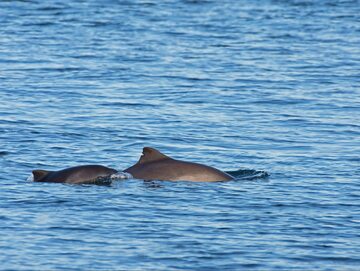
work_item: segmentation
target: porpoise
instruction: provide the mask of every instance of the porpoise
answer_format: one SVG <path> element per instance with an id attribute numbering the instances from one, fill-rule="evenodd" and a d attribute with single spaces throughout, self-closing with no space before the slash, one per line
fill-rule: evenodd
<path id="1" fill-rule="evenodd" d="M 57 171 L 35 170 L 32 171 L 33 175 L 33 180 L 36 182 L 50 182 L 61 183 L 84 184 L 94 184 L 99 182 L 100 180 L 110 176 L 118 172 L 114 169 L 99 165 L 82 165 L 84 166 L 79 166 L 68 168 L 61 170 Z"/>
<path id="2" fill-rule="evenodd" d="M 134 165 L 123 171 L 129 173 L 135 178 L 146 180 L 162 180 L 177 181 L 182 180 L 187 181 L 208 182 L 225 181 L 233 179 L 232 176 L 215 168 L 201 164 L 183 161 L 174 159 L 163 154 L 159 151 L 153 148 L 147 147 L 143 147 L 143 153 L 138 162 Z"/>

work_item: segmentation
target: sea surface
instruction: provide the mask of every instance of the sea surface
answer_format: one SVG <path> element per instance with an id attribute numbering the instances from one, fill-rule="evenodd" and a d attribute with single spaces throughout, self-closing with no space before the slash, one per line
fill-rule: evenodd
<path id="1" fill-rule="evenodd" d="M 164 0 L 8 1 L 0 1 L 0 270 L 344 270 L 359 270 L 360 262 L 360 1 L 310 0 Z M 32 182 L 28 179 L 34 169 L 57 170 L 76 165 L 99 164 L 122 170 L 137 162 L 144 146 L 153 147 L 174 158 L 206 164 L 231 173 L 237 178 L 228 182 L 208 183 L 131 180 L 115 180 L 109 185 L 73 185 Z"/>

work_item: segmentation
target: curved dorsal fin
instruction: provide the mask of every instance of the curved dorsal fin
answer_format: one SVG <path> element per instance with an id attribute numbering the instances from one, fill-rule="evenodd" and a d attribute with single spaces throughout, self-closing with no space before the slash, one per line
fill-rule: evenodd
<path id="1" fill-rule="evenodd" d="M 143 149 L 143 153 L 138 162 L 136 163 L 140 164 L 157 161 L 160 160 L 164 159 L 169 158 L 169 157 L 163 154 L 157 150 L 153 148 L 148 147 L 144 147 Z"/>
<path id="2" fill-rule="evenodd" d="M 34 170 L 32 171 L 34 178 L 34 180 L 35 182 L 40 181 L 50 173 L 50 171 L 42 170 Z"/>

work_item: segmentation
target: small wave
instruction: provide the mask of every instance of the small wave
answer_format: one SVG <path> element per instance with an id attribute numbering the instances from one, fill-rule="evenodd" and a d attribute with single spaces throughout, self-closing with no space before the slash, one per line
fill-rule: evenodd
<path id="1" fill-rule="evenodd" d="M 241 170 L 233 171 L 228 171 L 226 172 L 233 176 L 234 176 L 236 180 L 250 180 L 265 179 L 269 177 L 270 175 L 268 172 L 260 170 L 246 169 L 239 169 Z"/>

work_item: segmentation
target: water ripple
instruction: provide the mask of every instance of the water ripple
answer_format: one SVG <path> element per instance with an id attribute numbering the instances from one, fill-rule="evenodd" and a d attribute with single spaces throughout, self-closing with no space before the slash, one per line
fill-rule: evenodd
<path id="1" fill-rule="evenodd" d="M 1 270 L 43 270 L 56 269 L 111 270 L 357 270 L 359 263 L 359 166 L 359 45 L 359 23 L 360 6 L 358 1 L 257 0 L 253 1 L 172 0 L 168 1 L 71 1 L 0 1 L 1 44 L 0 55 L 0 159 L 1 166 L 0 225 Z M 25 182 L 32 169 L 39 168 L 54 170 L 74 165 L 96 163 L 119 169 L 126 168 L 137 161 L 144 146 L 153 146 L 176 158 L 207 164 L 226 171 L 237 177 L 233 182 L 203 183 L 127 180 L 108 181 L 103 185 L 74 185 Z"/>

